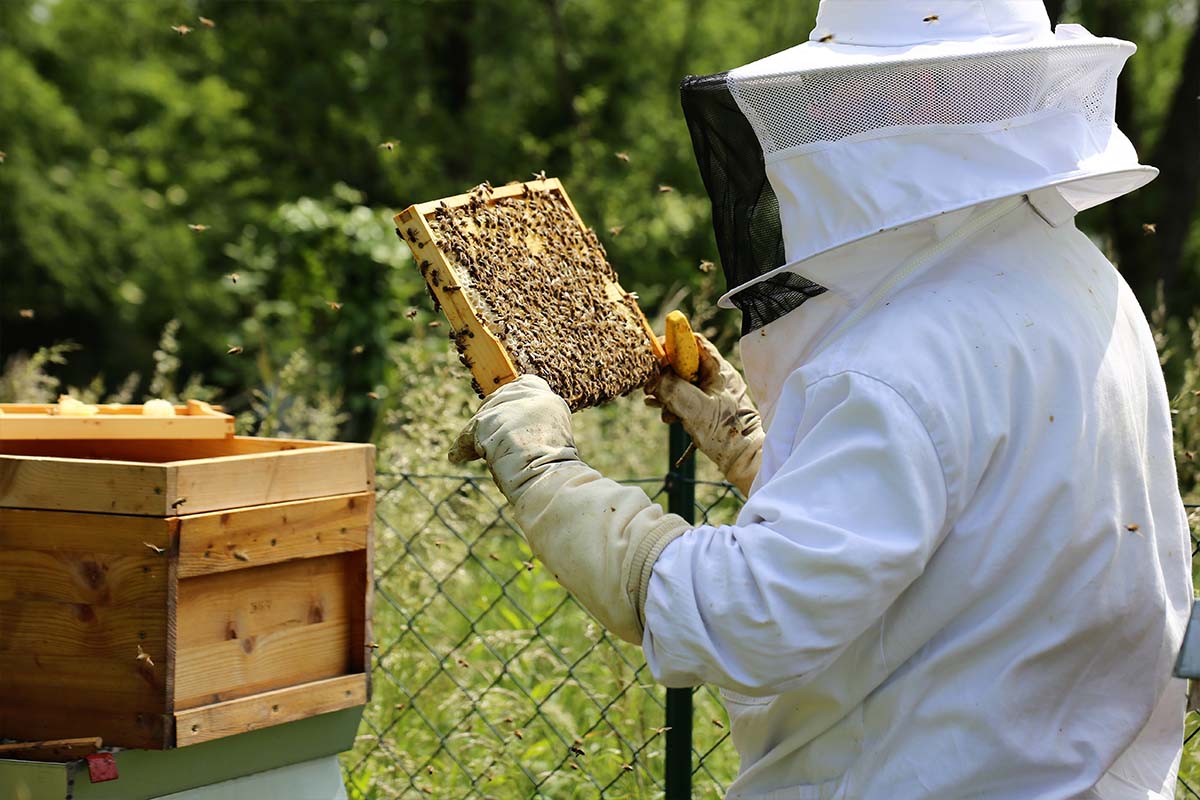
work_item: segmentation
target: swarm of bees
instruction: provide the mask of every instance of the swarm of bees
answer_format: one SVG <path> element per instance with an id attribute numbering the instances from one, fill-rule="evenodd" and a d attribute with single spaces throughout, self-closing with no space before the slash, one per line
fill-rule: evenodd
<path id="1" fill-rule="evenodd" d="M 414 228 L 400 231 L 419 259 L 418 266 L 428 285 L 444 293 L 463 293 L 483 324 L 504 348 L 519 373 L 540 375 L 574 409 L 597 405 L 643 385 L 658 368 L 634 296 L 616 291 L 617 278 L 594 231 L 581 225 L 568 202 L 559 192 L 536 189 L 527 184 L 521 194 L 493 197 L 493 188 L 486 182 L 472 189 L 466 204 L 439 204 L 427 220 L 436 246 L 453 274 L 446 274 L 421 256 L 425 243 Z M 449 334 L 468 370 L 476 367 L 468 345 L 476 333 L 465 327 Z M 483 396 L 482 386 L 473 380 L 475 391 Z"/>

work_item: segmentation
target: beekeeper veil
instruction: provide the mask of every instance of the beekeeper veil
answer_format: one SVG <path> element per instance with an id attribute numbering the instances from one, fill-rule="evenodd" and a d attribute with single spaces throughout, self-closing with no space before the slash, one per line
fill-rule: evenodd
<path id="1" fill-rule="evenodd" d="M 712 203 L 714 228 L 728 289 L 720 304 L 742 310 L 744 334 L 766 326 L 826 290 L 805 276 L 805 263 L 876 234 L 996 199 L 1038 193 L 1073 214 L 1133 190 L 1152 180 L 1157 170 L 1140 165 L 1133 147 L 1113 122 L 1117 76 L 1135 48 L 1130 42 L 1093 36 L 1078 25 L 1059 25 L 1053 33 L 1042 0 L 821 0 L 815 29 L 806 43 L 727 72 L 682 81 L 682 104 L 702 176 Z"/>

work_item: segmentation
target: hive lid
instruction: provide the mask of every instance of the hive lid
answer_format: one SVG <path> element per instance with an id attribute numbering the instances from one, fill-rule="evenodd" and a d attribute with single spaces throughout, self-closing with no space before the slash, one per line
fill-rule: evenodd
<path id="1" fill-rule="evenodd" d="M 99 405 L 92 416 L 61 415 L 57 404 L 0 404 L 0 440 L 127 439 L 149 440 L 162 439 L 223 439 L 234 435 L 234 418 L 202 401 L 188 400 L 185 405 L 175 405 L 175 416 L 148 416 L 143 414 L 143 406 L 139 404 L 117 404 Z"/>

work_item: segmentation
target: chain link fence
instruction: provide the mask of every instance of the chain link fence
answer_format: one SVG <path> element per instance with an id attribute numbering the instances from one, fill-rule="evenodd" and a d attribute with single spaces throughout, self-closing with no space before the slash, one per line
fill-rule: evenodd
<path id="1" fill-rule="evenodd" d="M 669 797 L 720 798 L 736 772 L 737 758 L 728 740 L 727 718 L 716 691 L 706 688 L 669 692 L 654 683 L 638 649 L 608 634 L 534 561 L 490 478 L 479 475 L 380 473 L 377 479 L 375 658 L 373 693 L 354 750 L 342 757 L 350 800 L 406 798 L 634 798 Z M 688 471 L 673 471 L 665 478 L 626 481 L 686 515 L 689 504 L 696 522 L 732 522 L 742 500 L 728 484 L 693 480 Z M 1177 797 L 1200 798 L 1200 719 L 1189 714 L 1184 760 Z"/>

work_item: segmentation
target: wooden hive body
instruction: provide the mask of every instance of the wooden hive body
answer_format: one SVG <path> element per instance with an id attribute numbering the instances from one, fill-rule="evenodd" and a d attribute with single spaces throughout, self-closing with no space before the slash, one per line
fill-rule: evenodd
<path id="1" fill-rule="evenodd" d="M 132 440 L 0 441 L 0 739 L 37 740 L 100 736 L 106 746 L 164 748 L 193 744 L 365 703 L 367 696 L 374 449 L 371 445 L 232 438 L 221 440 Z"/>
<path id="2" fill-rule="evenodd" d="M 482 397 L 526 372 L 542 376 L 573 410 L 601 403 L 642 386 L 667 358 L 632 294 L 622 289 L 593 231 L 585 226 L 557 178 L 491 188 L 483 185 L 470 193 L 412 206 L 394 217 L 399 235 L 409 245 L 430 291 L 452 326 L 451 336 Z"/>

